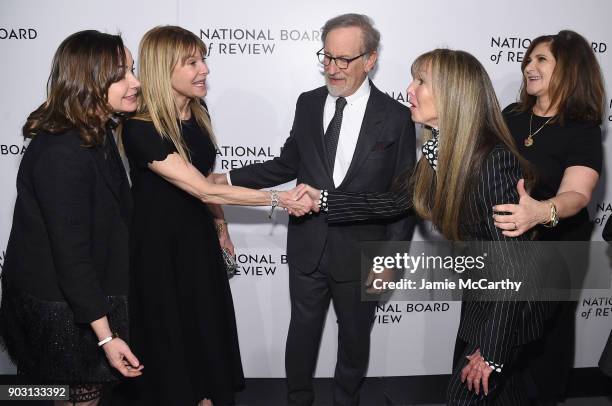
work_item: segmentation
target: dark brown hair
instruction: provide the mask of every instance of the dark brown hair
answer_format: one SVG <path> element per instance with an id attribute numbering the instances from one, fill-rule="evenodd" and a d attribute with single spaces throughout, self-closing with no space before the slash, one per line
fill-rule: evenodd
<path id="1" fill-rule="evenodd" d="M 120 36 L 102 33 L 94 30 L 87 30 L 75 33 L 66 38 L 59 46 L 53 58 L 51 71 L 47 84 L 47 100 L 30 114 L 22 130 L 24 137 L 31 138 L 44 131 L 54 134 L 61 133 L 72 128 L 77 129 L 84 146 L 89 147 L 101 144 L 105 133 L 105 125 L 113 110 L 108 103 L 108 90 L 111 85 L 124 77 L 127 69 L 123 42 Z"/>
<path id="2" fill-rule="evenodd" d="M 528 94 L 526 88 L 525 68 L 530 61 L 529 57 L 537 45 L 548 42 L 552 54 L 557 61 L 551 77 L 549 87 L 550 106 L 557 109 L 556 119 L 563 125 L 565 120 L 588 121 L 600 125 L 602 121 L 605 103 L 605 91 L 600 67 L 593 51 L 586 39 L 576 32 L 568 30 L 563 30 L 555 35 L 544 35 L 533 40 L 526 52 L 521 67 L 523 79 L 520 94 L 520 111 L 531 111 L 536 101 L 536 97 Z"/>

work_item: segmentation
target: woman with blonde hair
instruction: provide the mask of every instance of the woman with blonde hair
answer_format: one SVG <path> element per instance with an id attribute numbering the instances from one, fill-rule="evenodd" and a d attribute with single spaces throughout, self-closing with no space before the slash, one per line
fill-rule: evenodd
<path id="1" fill-rule="evenodd" d="M 262 191 L 224 185 L 215 185 L 207 179 L 214 165 L 216 150 L 208 112 L 201 99 L 206 95 L 206 80 L 209 72 L 205 62 L 206 48 L 202 41 L 190 31 L 174 26 L 161 26 L 149 30 L 140 42 L 139 75 L 142 85 L 142 96 L 137 115 L 126 123 L 123 130 L 123 142 L 130 165 L 133 185 L 134 209 L 132 247 L 131 311 L 132 343 L 147 364 L 147 372 L 140 380 L 142 398 L 147 405 L 234 404 L 234 393 L 243 389 L 244 383 L 232 298 L 217 231 L 223 236 L 227 233 L 222 210 L 214 204 L 266 205 L 288 207 L 303 213 L 308 207 L 292 200 L 288 192 Z"/>
<path id="2" fill-rule="evenodd" d="M 500 202 L 519 200 L 515 185 L 529 169 L 518 153 L 504 121 L 490 78 L 479 61 L 467 52 L 447 49 L 437 49 L 419 56 L 412 65 L 413 80 L 408 89 L 409 105 L 413 121 L 424 125 L 423 154 L 412 176 L 398 190 L 388 193 L 353 193 L 319 190 L 303 185 L 298 186 L 298 190 L 307 192 L 311 198 L 319 198 L 320 209 L 331 223 L 363 221 L 383 217 L 393 217 L 414 209 L 419 216 L 427 220 L 449 240 L 473 242 L 470 246 L 488 253 L 487 277 L 496 280 L 510 277 L 514 280 L 534 279 L 533 274 L 537 273 L 536 255 L 532 246 L 523 243 L 519 249 L 512 241 L 524 241 L 527 237 L 507 238 L 494 224 L 492 207 Z M 493 300 L 481 301 L 470 292 L 465 292 L 456 344 L 453 371 L 447 394 L 448 405 L 490 404 L 525 404 L 525 395 L 513 369 L 523 345 L 539 337 L 542 329 L 543 308 L 530 301 L 518 301 L 510 291 L 496 291 Z"/>

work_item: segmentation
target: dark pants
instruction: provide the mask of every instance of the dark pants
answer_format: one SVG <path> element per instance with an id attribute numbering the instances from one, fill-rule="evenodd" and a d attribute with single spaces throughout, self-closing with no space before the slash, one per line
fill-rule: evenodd
<path id="1" fill-rule="evenodd" d="M 324 323 L 331 298 L 337 316 L 338 328 L 338 349 L 334 380 L 334 391 L 333 396 L 335 405 L 359 405 L 359 391 L 368 366 L 370 346 L 370 334 L 377 302 L 366 302 L 361 299 L 361 280 L 338 282 L 333 279 L 326 265 L 326 258 L 328 254 L 324 252 L 319 269 L 308 275 L 294 269 L 290 272 L 289 283 L 291 302 L 291 318 L 286 346 L 285 363 L 288 388 L 288 405 L 313 405 L 314 397 L 312 382 Z"/>

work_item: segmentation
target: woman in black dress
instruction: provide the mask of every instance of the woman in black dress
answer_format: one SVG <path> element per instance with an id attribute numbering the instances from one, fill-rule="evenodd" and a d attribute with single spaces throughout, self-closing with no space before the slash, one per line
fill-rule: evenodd
<path id="1" fill-rule="evenodd" d="M 62 42 L 55 54 L 49 79 L 47 100 L 29 116 L 23 130 L 24 138 L 32 138 L 20 164 L 17 180 L 17 195 L 11 232 L 2 275 L 2 303 L 0 311 L 0 325 L 3 342 L 17 368 L 18 382 L 25 384 L 70 384 L 70 404 L 93 405 L 98 403 L 104 384 L 117 381 L 120 376 L 133 377 L 141 375 L 142 366 L 126 344 L 128 333 L 128 228 L 131 204 L 128 181 L 116 147 L 111 127 L 113 112 L 132 112 L 136 110 L 139 81 L 133 76 L 133 59 L 119 36 L 92 31 L 82 31 L 71 35 Z"/>
<path id="2" fill-rule="evenodd" d="M 132 249 L 132 286 L 130 299 L 133 344 L 148 369 L 140 380 L 140 393 L 147 405 L 162 405 L 233 404 L 235 393 L 243 388 L 244 384 L 232 298 L 223 261 L 214 219 L 222 217 L 222 210 L 210 204 L 277 205 L 301 211 L 310 210 L 307 205 L 291 201 L 289 194 L 254 190 L 211 183 L 206 177 L 213 169 L 216 151 L 207 110 L 200 99 L 206 95 L 206 79 L 209 72 L 204 59 L 206 52 L 203 42 L 191 32 L 179 27 L 165 26 L 154 28 L 145 34 L 140 45 L 139 72 L 142 82 L 142 97 L 137 116 L 124 125 L 123 141 L 131 169 L 135 205 L 134 210 Z"/>
<path id="3" fill-rule="evenodd" d="M 530 194 L 525 193 L 522 181 L 516 185 L 520 196 L 520 203 L 495 206 L 495 210 L 509 214 L 496 216 L 496 225 L 508 236 L 518 236 L 532 230 L 538 239 L 546 241 L 589 241 L 593 228 L 587 209 L 602 168 L 602 140 L 600 127 L 604 109 L 604 88 L 600 68 L 590 44 L 580 35 L 571 31 L 562 31 L 555 35 L 541 36 L 532 41 L 521 66 L 523 79 L 519 102 L 509 105 L 504 111 L 504 117 L 521 153 L 534 167 L 538 180 Z M 535 388 L 534 394 L 542 402 L 553 403 L 565 397 L 569 371 L 573 365 L 576 301 L 560 302 L 554 316 L 548 323 L 546 336 L 532 346 L 528 369 Z M 572 257 L 567 265 L 566 283 L 570 283 L 578 290 L 588 263 L 588 251 L 585 243 L 572 244 Z"/>
<path id="4" fill-rule="evenodd" d="M 412 176 L 400 184 L 405 187 L 389 193 L 350 193 L 339 191 L 320 191 L 304 185 L 298 186 L 297 190 L 305 190 L 311 198 L 319 198 L 319 203 L 329 223 L 364 221 L 401 215 L 413 207 L 419 216 L 430 221 L 448 240 L 471 241 L 468 245 L 480 255 L 487 251 L 486 277 L 492 280 L 507 278 L 516 281 L 532 280 L 537 268 L 535 247 L 528 244 L 517 245 L 514 241 L 525 241 L 526 237 L 513 238 L 504 236 L 493 224 L 493 205 L 507 200 L 519 201 L 514 186 L 524 173 L 525 162 L 518 153 L 503 119 L 491 82 L 484 68 L 472 55 L 462 51 L 438 49 L 421 55 L 412 65 L 413 80 L 408 89 L 409 105 L 413 121 L 424 125 L 425 139 L 423 154 Z M 511 291 L 496 290 L 494 300 L 480 301 L 470 292 L 465 293 L 462 308 L 451 379 L 447 391 L 447 402 L 451 405 L 525 405 L 526 398 L 514 368 L 525 344 L 539 338 L 545 310 L 531 301 L 518 301 Z"/>

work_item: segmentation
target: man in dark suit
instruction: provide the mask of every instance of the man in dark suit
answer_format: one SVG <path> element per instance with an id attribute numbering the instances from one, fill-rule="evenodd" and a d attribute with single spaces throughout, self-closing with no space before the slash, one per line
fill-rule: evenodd
<path id="1" fill-rule="evenodd" d="M 322 35 L 324 46 L 318 53 L 320 62 L 324 65 L 326 86 L 301 94 L 298 98 L 292 130 L 279 156 L 270 161 L 247 166 L 230 172 L 229 181 L 235 185 L 257 188 L 269 187 L 293 180 L 330 190 L 383 192 L 389 190 L 395 177 L 413 169 L 415 157 L 415 130 L 408 109 L 377 89 L 367 77 L 375 66 L 380 35 L 366 15 L 348 14 L 330 19 L 323 28 Z M 311 405 L 314 400 L 312 380 L 326 313 L 331 299 L 338 319 L 338 353 L 334 379 L 334 403 L 340 405 L 359 404 L 359 390 L 369 362 L 370 332 L 377 302 L 362 300 L 359 242 L 410 239 L 414 226 L 414 218 L 405 216 L 398 220 L 328 225 L 324 215 L 314 214 L 300 218 L 290 217 L 288 232 L 288 252 L 290 272 L 291 320 L 287 340 L 285 361 L 288 384 L 288 403 L 292 405 Z"/>

